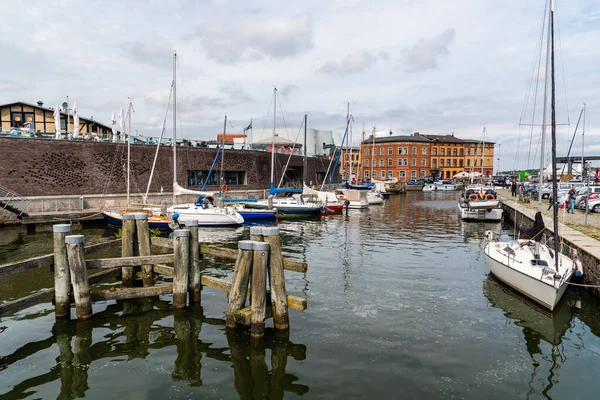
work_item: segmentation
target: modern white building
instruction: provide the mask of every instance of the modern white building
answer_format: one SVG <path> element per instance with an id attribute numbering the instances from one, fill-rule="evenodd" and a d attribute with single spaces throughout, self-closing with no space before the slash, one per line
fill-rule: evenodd
<path id="1" fill-rule="evenodd" d="M 329 130 L 319 130 L 308 128 L 306 132 L 306 152 L 307 156 L 324 155 L 330 154 L 334 146 L 339 146 L 341 141 L 341 135 L 335 134 Z M 276 145 L 283 142 L 298 149 L 300 154 L 304 154 L 304 128 L 277 128 L 276 133 L 277 137 L 275 141 Z M 247 142 L 252 147 L 263 146 L 267 143 L 271 143 L 273 138 L 273 128 L 269 129 L 251 129 L 246 132 L 247 138 Z"/>

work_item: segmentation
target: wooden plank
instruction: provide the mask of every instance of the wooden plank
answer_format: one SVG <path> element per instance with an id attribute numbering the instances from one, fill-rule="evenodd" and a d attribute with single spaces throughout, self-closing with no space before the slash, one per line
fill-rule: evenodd
<path id="1" fill-rule="evenodd" d="M 161 264 L 156 264 L 158 265 L 154 265 L 154 272 L 162 275 L 169 276 L 173 276 L 174 272 L 174 268 L 172 267 Z"/>
<path id="2" fill-rule="evenodd" d="M 212 288 L 229 292 L 231 288 L 232 283 L 226 280 L 205 275 L 202 275 L 201 282 L 203 286 L 211 287 Z M 303 311 L 307 309 L 307 299 L 291 295 L 287 295 L 287 301 L 288 307 L 296 310 Z M 270 301 L 270 294 L 267 290 L 267 301 L 271 302 Z"/>
<path id="3" fill-rule="evenodd" d="M 29 295 L 25 297 L 13 300 L 0 305 L 0 317 L 3 316 L 10 315 L 27 308 L 40 303 L 51 301 L 55 292 L 53 288 L 51 289 L 45 289 Z M 110 277 L 116 277 L 120 271 L 116 270 L 106 270 L 89 276 L 88 280 L 91 285 Z"/>
<path id="4" fill-rule="evenodd" d="M 25 271 L 29 269 L 41 267 L 52 266 L 54 263 L 54 254 L 43 255 L 23 260 L 18 262 L 0 265 L 0 278 L 6 276 Z M 86 245 L 84 252 L 86 254 L 98 251 L 100 251 L 120 245 L 121 241 L 119 239 L 87 246 Z"/>
<path id="5" fill-rule="evenodd" d="M 235 323 L 241 325 L 250 327 L 251 323 L 251 314 L 252 316 L 251 306 L 250 306 L 237 310 L 235 313 Z M 265 318 L 272 318 L 272 307 L 268 303 L 265 312 Z"/>
<path id="6" fill-rule="evenodd" d="M 173 288 L 173 284 L 167 284 L 165 285 L 161 285 L 137 288 L 125 288 L 118 290 L 108 290 L 100 292 L 92 292 L 91 297 L 93 301 L 116 300 L 134 299 L 138 298 L 151 297 L 172 293 Z"/>
<path id="7" fill-rule="evenodd" d="M 210 246 L 203 244 L 201 246 L 201 254 L 232 260 L 237 260 L 237 250 L 227 248 Z M 307 263 L 287 258 L 284 258 L 284 269 L 290 271 L 304 273 L 306 273 L 308 269 L 308 265 Z M 152 244 L 159 247 L 172 250 L 173 248 L 172 242 L 168 239 L 158 237 L 154 237 L 152 240 Z"/>
<path id="8" fill-rule="evenodd" d="M 140 266 L 150 264 L 172 263 L 174 259 L 173 254 L 167 254 L 163 255 L 138 256 L 128 257 L 110 258 L 90 260 L 86 260 L 86 267 L 89 269 L 99 269 L 112 268 L 129 267 Z"/>

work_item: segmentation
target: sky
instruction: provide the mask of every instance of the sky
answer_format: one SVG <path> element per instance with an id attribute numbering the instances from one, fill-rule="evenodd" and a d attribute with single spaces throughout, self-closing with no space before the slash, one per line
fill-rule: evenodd
<path id="1" fill-rule="evenodd" d="M 133 102 L 132 129 L 145 136 L 159 136 L 165 117 L 172 79 L 173 52 L 177 51 L 177 136 L 193 139 L 215 139 L 228 115 L 228 133 L 240 132 L 252 119 L 254 128 L 272 128 L 274 86 L 279 92 L 277 126 L 299 127 L 306 112 L 310 128 L 345 132 L 347 102 L 353 117 L 353 142 L 358 143 L 364 125 L 368 134 L 375 128 L 379 135 L 420 133 L 453 134 L 459 138 L 482 139 L 485 126 L 485 140 L 496 142 L 497 169 L 536 167 L 539 162 L 539 136 L 540 124 L 544 73 L 535 72 L 540 57 L 539 40 L 545 8 L 545 0 L 456 0 L 452 1 L 430 0 L 306 0 L 299 2 L 268 0 L 172 0 L 168 3 L 156 0 L 87 1 L 59 0 L 51 2 L 31 0 L 26 7 L 15 1 L 3 5 L 0 29 L 0 50 L 4 56 L 0 68 L 0 103 L 42 101 L 50 108 L 67 100 L 78 103 L 79 114 L 109 124 L 113 113 Z M 556 15 L 558 154 L 566 155 L 584 101 L 586 105 L 585 154 L 600 155 L 600 3 L 596 0 L 557 0 Z M 581 155 L 582 143 L 580 126 L 571 155 Z M 534 119 L 531 105 L 536 81 L 538 97 Z M 168 113 L 165 136 L 172 136 L 172 116 Z"/>

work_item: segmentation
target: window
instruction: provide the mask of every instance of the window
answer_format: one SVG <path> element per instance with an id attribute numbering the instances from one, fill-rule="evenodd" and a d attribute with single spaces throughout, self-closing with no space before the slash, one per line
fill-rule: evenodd
<path id="1" fill-rule="evenodd" d="M 367 148 L 365 151 L 365 157 L 368 157 L 369 155 L 369 151 Z"/>
<path id="2" fill-rule="evenodd" d="M 205 177 L 208 176 L 209 171 L 205 170 L 188 170 L 187 173 L 188 182 L 188 186 L 204 186 Z M 228 185 L 245 185 L 245 172 L 241 171 L 224 171 L 224 182 Z M 212 173 L 206 185 L 214 185 L 216 186 L 220 184 L 220 173 Z"/>
<path id="3" fill-rule="evenodd" d="M 22 127 L 20 126 L 24 123 L 23 121 L 23 117 L 22 113 L 11 113 L 11 126 L 16 127 Z"/>
<path id="4" fill-rule="evenodd" d="M 383 167 L 384 165 L 384 160 L 382 159 L 381 158 L 379 163 L 380 167 Z"/>
<path id="5" fill-rule="evenodd" d="M 463 161 L 461 158 L 459 161 L 459 167 L 463 167 Z"/>
<path id="6" fill-rule="evenodd" d="M 385 171 L 381 171 L 381 178 L 384 179 L 385 179 L 386 173 Z"/>
<path id="7" fill-rule="evenodd" d="M 422 155 L 427 155 L 427 149 L 426 147 L 422 147 Z"/>
<path id="8" fill-rule="evenodd" d="M 399 171 L 399 177 L 401 178 L 405 178 L 406 176 L 405 171 Z"/>
<path id="9" fill-rule="evenodd" d="M 457 150 L 455 147 L 453 150 L 453 156 L 457 156 Z"/>
<path id="10" fill-rule="evenodd" d="M 416 166 L 416 159 L 413 158 L 412 161 L 412 165 L 413 167 Z"/>
<path id="11" fill-rule="evenodd" d="M 388 155 L 392 155 L 393 153 L 393 149 L 394 148 L 390 147 L 388 149 Z"/>
<path id="12" fill-rule="evenodd" d="M 467 155 L 471 155 L 471 149 L 467 149 Z"/>
<path id="13" fill-rule="evenodd" d="M 467 159 L 467 167 L 471 166 L 470 165 L 470 159 Z"/>
<path id="14" fill-rule="evenodd" d="M 413 147 L 412 150 L 412 155 L 416 155 L 417 153 L 417 147 Z"/>
<path id="15" fill-rule="evenodd" d="M 388 169 L 387 174 L 387 178 L 390 179 L 393 177 L 393 171 L 389 171 Z"/>
<path id="16" fill-rule="evenodd" d="M 424 178 L 426 173 L 424 172 L 426 171 L 421 171 L 421 178 Z"/>
<path id="17" fill-rule="evenodd" d="M 369 161 L 367 158 L 365 161 L 365 167 L 368 167 L 369 165 Z"/>
<path id="18" fill-rule="evenodd" d="M 476 157 L 477 153 L 477 149 L 474 149 L 473 153 Z"/>
<path id="19" fill-rule="evenodd" d="M 382 146 L 380 149 L 380 155 L 384 155 L 384 149 Z"/>
<path id="20" fill-rule="evenodd" d="M 454 159 L 452 161 L 452 166 L 455 167 L 457 166 L 457 161 L 458 160 Z"/>
<path id="21" fill-rule="evenodd" d="M 432 155 L 437 156 L 437 148 L 433 148 L 432 153 Z"/>
<path id="22" fill-rule="evenodd" d="M 388 165 L 390 168 L 393 164 L 392 163 L 392 159 L 390 159 L 392 158 L 388 159 Z"/>
<path id="23" fill-rule="evenodd" d="M 60 120 L 61 130 L 65 130 L 65 132 L 67 127 L 66 118 L 61 118 Z"/>
<path id="24" fill-rule="evenodd" d="M 372 167 L 376 167 L 376 160 L 374 160 L 376 159 L 372 160 Z"/>
<path id="25" fill-rule="evenodd" d="M 435 158 L 432 162 L 432 166 L 434 169 L 437 168 L 437 161 Z"/>
<path id="26" fill-rule="evenodd" d="M 426 167 L 426 159 L 422 159 L 421 161 L 421 165 L 422 167 Z"/>
<path id="27" fill-rule="evenodd" d="M 460 156 L 463 156 L 464 154 L 464 149 L 461 148 L 459 152 Z"/>
<path id="28" fill-rule="evenodd" d="M 444 156 L 445 154 L 445 150 L 446 149 L 442 148 L 440 150 L 440 155 Z"/>
<path id="29" fill-rule="evenodd" d="M 402 166 L 402 159 L 398 158 L 397 163 L 398 166 Z"/>
<path id="30" fill-rule="evenodd" d="M 403 164 L 404 166 L 408 166 L 408 159 L 403 159 Z"/>
<path id="31" fill-rule="evenodd" d="M 417 172 L 413 170 L 412 172 L 411 170 L 411 176 L 413 179 L 416 178 L 417 174 Z"/>
<path id="32" fill-rule="evenodd" d="M 398 154 L 401 155 L 403 154 L 402 149 L 401 147 L 398 147 Z"/>
<path id="33" fill-rule="evenodd" d="M 367 178 L 369 177 L 369 171 L 364 171 L 364 177 Z"/>
<path id="34" fill-rule="evenodd" d="M 404 154 L 408 154 L 408 149 L 409 148 L 405 147 L 403 149 Z"/>
<path id="35" fill-rule="evenodd" d="M 444 167 L 444 159 L 440 159 L 440 167 Z"/>

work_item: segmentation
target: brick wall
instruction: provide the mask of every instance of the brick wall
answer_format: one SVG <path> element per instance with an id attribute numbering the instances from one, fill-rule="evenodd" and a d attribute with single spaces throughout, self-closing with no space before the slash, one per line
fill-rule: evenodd
<path id="1" fill-rule="evenodd" d="M 0 138 L 0 184 L 24 196 L 78 195 L 93 194 L 117 194 L 126 192 L 126 171 L 127 149 L 126 144 L 44 139 Z M 225 170 L 246 172 L 247 184 L 228 188 L 232 190 L 251 190 L 268 188 L 270 173 L 270 153 L 255 151 L 225 150 Z M 177 154 L 177 181 L 182 187 L 187 187 L 187 170 L 209 170 L 216 153 L 216 149 L 179 147 Z M 157 146 L 139 145 L 131 145 L 131 192 L 145 192 Z M 168 192 L 172 186 L 172 150 L 168 145 L 160 148 L 152 185 L 150 191 L 158 192 L 161 186 Z M 327 170 L 329 158 L 308 158 L 308 177 L 314 177 L 316 173 L 324 174 Z M 277 153 L 275 164 L 275 177 L 281 176 L 281 172 L 287 161 L 288 155 Z M 296 170 L 298 176 L 302 176 L 302 157 L 292 156 L 288 169 Z M 207 190 L 214 190 L 219 188 L 207 186 Z"/>

